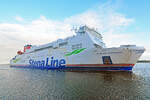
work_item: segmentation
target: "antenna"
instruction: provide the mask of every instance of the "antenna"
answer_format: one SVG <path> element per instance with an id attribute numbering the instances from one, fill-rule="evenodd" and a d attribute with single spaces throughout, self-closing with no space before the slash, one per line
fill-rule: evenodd
<path id="1" fill-rule="evenodd" d="M 77 32 L 77 26 L 73 25 L 72 29 L 70 30 L 73 31 Z"/>

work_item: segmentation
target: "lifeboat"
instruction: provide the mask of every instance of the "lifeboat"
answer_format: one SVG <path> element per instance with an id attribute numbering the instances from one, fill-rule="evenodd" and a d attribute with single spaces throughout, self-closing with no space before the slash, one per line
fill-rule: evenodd
<path id="1" fill-rule="evenodd" d="M 24 53 L 22 51 L 18 51 L 17 53 L 18 55 L 22 55 Z"/>

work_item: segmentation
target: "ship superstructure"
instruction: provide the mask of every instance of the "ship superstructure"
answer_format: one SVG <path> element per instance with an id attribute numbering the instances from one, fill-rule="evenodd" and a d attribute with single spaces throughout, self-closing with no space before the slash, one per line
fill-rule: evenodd
<path id="1" fill-rule="evenodd" d="M 64 39 L 59 39 L 56 41 L 43 45 L 38 46 L 26 45 L 23 52 L 19 51 L 16 53 L 18 53 L 12 60 L 11 58 L 10 65 L 13 67 L 23 67 L 32 68 L 61 69 L 74 69 L 79 70 L 83 69 L 100 70 L 117 70 L 122 71 L 127 70 L 131 70 L 145 50 L 143 47 L 138 47 L 135 45 L 121 45 L 120 47 L 116 47 L 108 48 L 106 47 L 104 42 L 103 42 L 101 34 L 96 31 L 96 30 L 89 28 L 86 26 L 82 26 L 75 30 L 76 35 L 72 36 L 73 37 L 68 37 Z"/>

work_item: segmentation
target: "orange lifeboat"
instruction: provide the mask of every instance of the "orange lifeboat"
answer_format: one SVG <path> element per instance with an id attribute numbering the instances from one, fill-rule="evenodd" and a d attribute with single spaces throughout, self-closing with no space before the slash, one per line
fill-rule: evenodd
<path id="1" fill-rule="evenodd" d="M 18 55 L 22 55 L 24 53 L 22 51 L 18 51 L 17 53 Z"/>

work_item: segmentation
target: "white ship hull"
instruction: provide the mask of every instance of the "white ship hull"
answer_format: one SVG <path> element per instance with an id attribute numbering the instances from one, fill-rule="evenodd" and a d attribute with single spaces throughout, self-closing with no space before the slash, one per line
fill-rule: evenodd
<path id="1" fill-rule="evenodd" d="M 41 46 L 42 47 L 36 47 L 23 54 L 19 55 L 18 55 L 10 61 L 11 68 L 12 67 L 18 67 L 33 68 L 52 69 L 69 69 L 82 70 L 86 69 L 95 70 L 111 70 L 124 71 L 128 70 L 131 71 L 133 67 L 139 59 L 140 57 L 143 53 L 145 49 L 142 47 L 130 46 L 130 45 L 118 47 L 116 48 L 108 48 L 104 47 L 102 40 L 98 41 L 98 40 L 94 38 L 99 36 L 88 33 L 89 31 L 85 34 L 78 35 L 70 39 L 65 39 L 68 41 L 59 42 L 59 41 Z M 64 45 L 58 45 L 62 43 Z M 69 44 L 64 44 L 67 43 Z"/>

